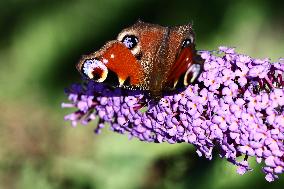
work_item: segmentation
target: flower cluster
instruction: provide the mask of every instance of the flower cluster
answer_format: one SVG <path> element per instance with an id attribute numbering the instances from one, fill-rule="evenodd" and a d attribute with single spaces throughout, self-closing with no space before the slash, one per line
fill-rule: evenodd
<path id="1" fill-rule="evenodd" d="M 83 84 L 75 84 L 66 92 L 69 96 L 70 103 L 63 103 L 62 107 L 75 107 L 77 111 L 64 117 L 66 121 L 70 120 L 74 126 L 78 123 L 86 124 L 95 119 L 99 119 L 95 132 L 99 133 L 107 122 L 112 131 L 138 138 L 142 141 L 161 143 L 162 142 L 175 143 L 186 142 L 194 145 L 199 156 L 204 156 L 211 160 L 213 147 L 218 149 L 220 155 L 238 167 L 237 172 L 242 174 L 251 169 L 248 163 L 248 157 L 255 157 L 258 163 L 264 162 L 263 171 L 266 175 L 266 180 L 270 182 L 277 178 L 277 174 L 284 173 L 284 81 L 283 77 L 284 67 L 283 59 L 276 63 L 272 63 L 267 59 L 261 60 L 235 53 L 234 48 L 220 47 L 218 52 L 201 51 L 201 56 L 205 61 L 203 71 L 194 85 L 190 85 L 186 89 L 175 94 L 167 94 L 157 103 L 139 91 L 130 91 L 118 88 L 114 89 L 99 83 L 88 81 Z"/>

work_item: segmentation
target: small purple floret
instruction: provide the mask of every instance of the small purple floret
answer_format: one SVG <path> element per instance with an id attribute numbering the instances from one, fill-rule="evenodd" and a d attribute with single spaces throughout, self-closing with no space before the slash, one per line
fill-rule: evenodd
<path id="1" fill-rule="evenodd" d="M 123 134 L 127 134 L 130 138 L 135 137 L 143 141 L 159 143 L 163 142 L 174 143 L 186 142 L 194 145 L 199 156 L 204 156 L 208 159 L 212 159 L 212 151 L 214 147 L 218 148 L 221 156 L 237 166 L 237 173 L 243 174 L 251 170 L 248 161 L 248 157 L 255 157 L 258 163 L 264 162 L 263 170 L 266 180 L 270 182 L 278 178 L 277 174 L 282 174 L 284 170 L 284 82 L 283 74 L 284 70 L 284 62 L 282 58 L 276 63 L 272 63 L 267 59 L 261 60 L 235 53 L 234 48 L 220 47 L 217 53 L 206 51 L 201 52 L 201 57 L 205 59 L 204 70 L 195 84 L 187 87 L 184 91 L 174 94 L 166 94 L 157 104 L 141 92 L 127 90 L 118 88 L 114 89 L 99 83 L 87 81 L 83 84 L 75 84 L 66 91 L 70 102 L 61 104 L 65 108 L 77 108 L 75 112 L 65 116 L 65 120 L 70 120 L 75 127 L 77 123 L 86 124 L 98 118 L 98 125 L 94 132 L 99 134 L 105 123 L 109 124 L 112 131 Z M 240 156 L 244 156 L 241 160 L 236 159 Z"/>

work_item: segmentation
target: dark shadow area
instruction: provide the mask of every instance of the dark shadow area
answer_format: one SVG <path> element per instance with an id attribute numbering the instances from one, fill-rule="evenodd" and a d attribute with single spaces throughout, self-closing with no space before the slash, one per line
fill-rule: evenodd
<path id="1" fill-rule="evenodd" d="M 66 178 L 62 180 L 61 181 L 59 185 L 59 188 L 62 189 L 78 189 L 76 188 L 85 189 L 95 189 L 96 187 L 94 185 L 90 184 L 89 180 L 86 179 L 86 182 L 84 179 L 78 182 L 77 180 L 75 183 L 74 179 L 70 178 Z"/>
<path id="2" fill-rule="evenodd" d="M 198 156 L 194 150 L 189 149 L 183 152 L 175 155 L 164 156 L 156 160 L 151 166 L 148 170 L 148 175 L 145 184 L 142 188 L 164 188 L 168 185 L 171 186 L 175 186 L 178 188 L 186 188 L 190 185 L 190 188 L 199 188 L 203 183 L 204 176 L 204 172 L 209 171 L 212 169 L 214 162 L 208 160 L 203 157 L 202 158 L 198 157 Z M 217 158 L 217 154 L 215 154 L 213 159 Z"/>

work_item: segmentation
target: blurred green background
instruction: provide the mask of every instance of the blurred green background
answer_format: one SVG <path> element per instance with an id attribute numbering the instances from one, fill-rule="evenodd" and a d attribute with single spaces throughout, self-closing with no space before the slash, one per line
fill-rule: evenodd
<path id="1" fill-rule="evenodd" d="M 252 158 L 253 171 L 241 176 L 236 173 L 236 168 L 215 154 L 212 162 L 198 156 L 190 144 L 154 144 L 144 143 L 134 139 L 129 141 L 128 137 L 113 133 L 105 129 L 101 135 L 93 135 L 94 124 L 72 128 L 69 123 L 63 121 L 63 115 L 71 113 L 71 109 L 61 109 L 60 103 L 67 100 L 63 90 L 72 83 L 80 81 L 80 77 L 74 66 L 82 54 L 87 54 L 98 49 L 107 41 L 115 38 L 122 29 L 132 24 L 139 18 L 147 22 L 165 25 L 175 25 L 193 22 L 196 35 L 197 49 L 213 50 L 222 45 L 237 47 L 236 51 L 260 58 L 269 57 L 275 61 L 284 55 L 284 1 L 269 0 L 239 1 L 218 0 L 188 1 L 108 0 L 82 1 L 68 0 L 12 0 L 8 1 L 2 0 L 0 4 L 0 139 L 0 189 L 39 189 L 109 189 L 173 188 L 177 189 L 192 188 L 284 188 L 284 176 L 273 183 L 267 183 L 260 168 Z"/>

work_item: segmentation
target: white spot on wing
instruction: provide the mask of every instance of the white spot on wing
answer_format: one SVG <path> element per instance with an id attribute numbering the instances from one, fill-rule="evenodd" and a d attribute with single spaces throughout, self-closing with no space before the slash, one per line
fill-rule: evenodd
<path id="1" fill-rule="evenodd" d="M 103 63 L 106 64 L 108 63 L 108 60 L 107 59 L 103 59 Z"/>

